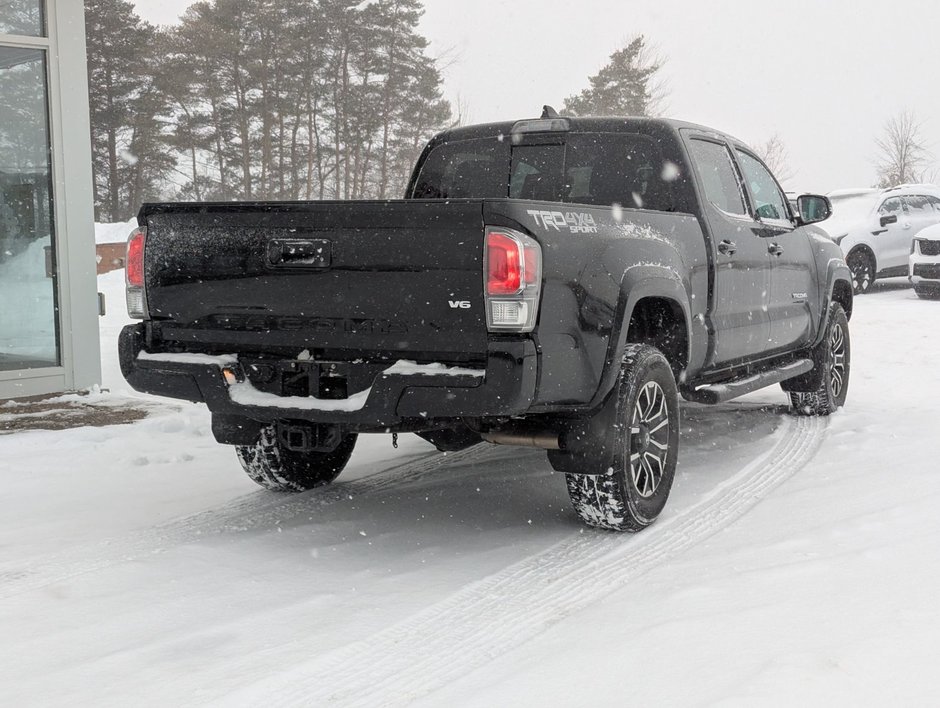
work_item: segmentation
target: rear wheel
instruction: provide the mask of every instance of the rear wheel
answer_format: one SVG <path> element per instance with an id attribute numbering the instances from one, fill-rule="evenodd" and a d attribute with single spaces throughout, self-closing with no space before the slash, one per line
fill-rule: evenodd
<path id="1" fill-rule="evenodd" d="M 852 274 L 853 289 L 855 294 L 864 294 L 868 292 L 876 280 L 874 259 L 866 250 L 857 250 L 850 253 L 847 259 L 847 264 Z"/>
<path id="2" fill-rule="evenodd" d="M 817 346 L 813 353 L 815 367 L 806 377 L 806 381 L 816 385 L 812 388 L 796 385 L 791 382 L 784 382 L 784 389 L 788 390 L 792 412 L 797 415 L 828 416 L 844 405 L 847 395 L 851 363 L 851 349 L 847 317 L 841 305 L 834 303 L 831 307 L 825 339 Z M 806 388 L 810 390 L 793 390 L 796 388 Z"/>
<path id="3" fill-rule="evenodd" d="M 335 480 L 347 464 L 355 446 L 357 435 L 349 434 L 343 436 L 337 448 L 331 452 L 300 452 L 287 449 L 278 438 L 276 426 L 272 425 L 262 429 L 258 442 L 249 446 L 236 446 L 236 454 L 245 472 L 253 481 L 269 490 L 283 492 L 301 492 L 328 484 Z"/>
<path id="4" fill-rule="evenodd" d="M 617 387 L 607 405 L 613 407 L 612 425 L 607 427 L 603 448 L 612 452 L 612 456 L 602 457 L 588 463 L 601 469 L 586 469 L 584 473 L 566 472 L 566 483 L 573 506 L 583 521 L 592 526 L 619 531 L 639 531 L 653 523 L 664 508 L 670 492 L 676 467 L 679 439 L 679 419 L 678 394 L 672 369 L 663 354 L 649 345 L 630 345 L 623 359 Z"/>

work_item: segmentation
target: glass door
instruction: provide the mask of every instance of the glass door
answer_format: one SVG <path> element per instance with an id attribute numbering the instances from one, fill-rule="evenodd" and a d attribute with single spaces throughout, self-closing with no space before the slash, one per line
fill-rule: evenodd
<path id="1" fill-rule="evenodd" d="M 45 48 L 7 45 L 0 38 L 0 371 L 53 367 L 60 365 L 52 182 L 51 147 L 48 113 L 48 92 Z M 0 30 L 24 35 L 41 33 L 42 20 L 38 3 L 0 3 Z"/>

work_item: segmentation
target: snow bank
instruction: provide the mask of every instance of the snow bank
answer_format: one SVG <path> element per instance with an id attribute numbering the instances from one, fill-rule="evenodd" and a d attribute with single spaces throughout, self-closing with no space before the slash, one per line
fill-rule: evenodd
<path id="1" fill-rule="evenodd" d="M 111 223 L 95 223 L 95 236 L 96 244 L 125 243 L 133 229 L 137 227 L 137 222 L 136 217 L 125 222 Z"/>

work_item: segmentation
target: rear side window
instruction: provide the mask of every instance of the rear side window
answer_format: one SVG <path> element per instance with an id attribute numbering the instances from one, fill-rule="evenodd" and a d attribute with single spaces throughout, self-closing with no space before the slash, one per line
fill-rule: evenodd
<path id="1" fill-rule="evenodd" d="M 741 187 L 729 151 L 724 145 L 707 140 L 693 139 L 689 142 L 694 163 L 704 188 L 706 199 L 720 210 L 730 214 L 743 215 L 747 214 Z"/>
<path id="2" fill-rule="evenodd" d="M 521 144 L 513 146 L 510 140 L 482 139 L 449 142 L 438 146 L 431 151 L 422 165 L 411 198 L 508 198 L 607 206 L 617 204 L 625 207 L 658 210 L 673 210 L 672 180 L 676 177 L 676 168 L 665 162 L 659 147 L 653 139 L 639 134 L 597 133 L 551 137 L 541 136 L 540 144 Z"/>
<path id="3" fill-rule="evenodd" d="M 918 216 L 933 215 L 933 210 L 929 198 L 922 195 L 903 196 L 902 198 L 912 216 Z"/>

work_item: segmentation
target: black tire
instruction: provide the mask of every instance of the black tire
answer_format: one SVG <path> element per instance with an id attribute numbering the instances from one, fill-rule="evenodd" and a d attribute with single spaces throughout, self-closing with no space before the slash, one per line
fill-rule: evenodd
<path id="1" fill-rule="evenodd" d="M 583 521 L 592 526 L 617 531 L 640 531 L 654 522 L 666 504 L 674 478 L 679 444 L 679 412 L 677 388 L 672 368 L 660 351 L 650 345 L 629 345 L 623 358 L 617 386 L 606 406 L 612 406 L 613 424 L 608 426 L 603 447 L 613 455 L 590 462 L 597 467 L 584 473 L 566 472 L 566 484 L 574 508 Z"/>
<path id="2" fill-rule="evenodd" d="M 281 492 L 301 492 L 329 484 L 337 478 L 346 465 L 353 451 L 358 436 L 354 434 L 345 435 L 337 448 L 330 453 L 310 452 L 304 453 L 288 450 L 278 442 L 276 428 L 272 425 L 262 429 L 258 442 L 250 446 L 236 446 L 236 454 L 246 474 L 256 483 L 269 490 Z"/>
<path id="3" fill-rule="evenodd" d="M 833 303 L 830 308 L 829 319 L 824 339 L 813 351 L 814 369 L 801 379 L 815 385 L 808 391 L 809 387 L 784 381 L 783 387 L 789 394 L 792 413 L 796 415 L 813 416 L 828 416 L 844 405 L 848 390 L 851 365 L 851 346 L 847 317 L 841 305 Z"/>
<path id="4" fill-rule="evenodd" d="M 873 258 L 870 253 L 865 250 L 858 249 L 850 253 L 846 261 L 849 268 L 852 274 L 852 279 L 853 291 L 856 295 L 868 293 L 875 282 L 876 278 L 876 266 Z"/>

